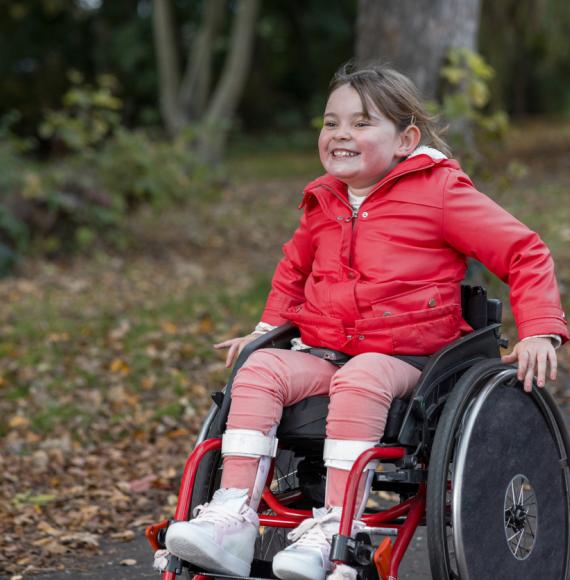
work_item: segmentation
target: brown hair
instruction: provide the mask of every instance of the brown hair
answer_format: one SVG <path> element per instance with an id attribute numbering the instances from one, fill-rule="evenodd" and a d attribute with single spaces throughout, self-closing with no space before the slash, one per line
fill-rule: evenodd
<path id="1" fill-rule="evenodd" d="M 417 89 L 409 78 L 393 69 L 377 64 L 372 64 L 360 66 L 351 61 L 339 68 L 333 77 L 329 85 L 329 95 L 335 90 L 343 85 L 348 84 L 357 91 L 361 98 L 364 115 L 369 116 L 368 106 L 371 102 L 383 114 L 395 124 L 399 131 L 403 131 L 407 127 L 414 124 L 419 128 L 422 136 L 422 144 L 432 145 L 448 156 L 452 155 L 450 149 L 441 135 L 442 130 L 437 126 L 437 117 L 428 114 Z"/>

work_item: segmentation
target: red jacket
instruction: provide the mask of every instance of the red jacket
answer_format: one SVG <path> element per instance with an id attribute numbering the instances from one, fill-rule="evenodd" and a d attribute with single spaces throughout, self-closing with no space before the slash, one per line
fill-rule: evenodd
<path id="1" fill-rule="evenodd" d="M 345 184 L 330 175 L 325 175 L 308 184 L 300 207 L 305 209 L 299 227 L 284 248 L 284 256 L 277 267 L 262 318 L 264 322 L 276 325 L 289 320 L 299 326 L 303 342 L 312 346 L 324 346 L 354 355 L 366 352 L 393 354 L 428 355 L 471 330 L 461 315 L 460 285 L 466 270 L 466 256 L 476 258 L 510 286 L 510 299 L 520 338 L 540 334 L 559 334 L 564 342 L 568 339 L 567 324 L 562 310 L 550 251 L 538 236 L 486 196 L 478 191 L 454 160 L 436 160 L 422 154 L 403 161 L 375 187 L 363 203 L 357 215 L 353 216 Z"/>

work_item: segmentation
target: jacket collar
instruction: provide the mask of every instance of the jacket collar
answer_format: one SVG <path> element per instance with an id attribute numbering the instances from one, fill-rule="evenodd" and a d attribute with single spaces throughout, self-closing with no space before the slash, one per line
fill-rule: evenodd
<path id="1" fill-rule="evenodd" d="M 406 174 L 420 172 L 441 164 L 451 168 L 460 168 L 456 161 L 447 159 L 447 157 L 437 150 L 423 146 L 416 149 L 411 155 L 401 162 L 389 173 L 374 186 L 369 195 L 371 195 L 382 188 L 388 183 Z M 335 197 L 341 197 L 348 201 L 347 185 L 337 178 L 329 174 L 325 174 L 311 182 L 305 187 L 303 199 L 299 207 L 303 207 L 307 199 L 310 195 L 314 195 L 319 199 L 318 193 L 324 189 L 331 191 L 335 194 Z"/>

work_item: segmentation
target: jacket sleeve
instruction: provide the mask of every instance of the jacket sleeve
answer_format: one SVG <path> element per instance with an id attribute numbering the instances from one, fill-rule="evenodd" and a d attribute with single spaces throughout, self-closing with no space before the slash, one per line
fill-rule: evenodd
<path id="1" fill-rule="evenodd" d="M 267 299 L 261 320 L 272 325 L 279 325 L 286 322 L 281 313 L 296 305 L 303 303 L 305 299 L 305 283 L 312 269 L 314 255 L 310 231 L 307 221 L 306 210 L 302 216 L 298 227 L 292 237 L 283 247 L 284 256 L 277 266 L 272 281 L 272 287 Z"/>
<path id="2" fill-rule="evenodd" d="M 567 322 L 562 308 L 556 280 L 554 264 L 549 250 L 539 236 L 486 196 L 475 189 L 470 179 L 463 172 L 451 171 L 443 193 L 443 229 L 445 240 L 462 253 L 478 260 L 510 287 L 510 300 L 520 339 L 539 334 L 555 334 L 560 336 L 564 344 L 568 339 Z"/>

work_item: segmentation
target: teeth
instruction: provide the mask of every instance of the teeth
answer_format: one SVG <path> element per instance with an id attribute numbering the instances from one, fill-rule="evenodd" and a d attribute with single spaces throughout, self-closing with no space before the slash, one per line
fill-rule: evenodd
<path id="1" fill-rule="evenodd" d="M 334 150 L 332 153 L 334 157 L 352 157 L 357 155 L 359 155 L 355 152 L 344 150 Z"/>

